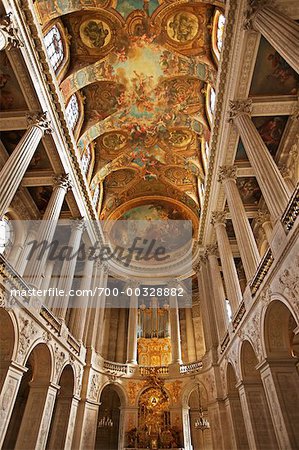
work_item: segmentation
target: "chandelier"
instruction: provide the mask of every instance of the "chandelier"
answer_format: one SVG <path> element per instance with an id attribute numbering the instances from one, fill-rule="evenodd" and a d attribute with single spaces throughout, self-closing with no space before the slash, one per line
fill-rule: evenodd
<path id="1" fill-rule="evenodd" d="M 195 429 L 201 430 L 202 432 L 205 430 L 210 428 L 210 425 L 208 419 L 204 417 L 203 411 L 201 403 L 200 389 L 198 383 L 197 387 L 198 391 L 199 410 L 199 417 L 195 419 L 194 425 Z"/>
<path id="2" fill-rule="evenodd" d="M 112 428 L 114 424 L 112 418 L 108 417 L 109 416 L 104 416 L 100 418 L 98 424 L 98 428 Z"/>

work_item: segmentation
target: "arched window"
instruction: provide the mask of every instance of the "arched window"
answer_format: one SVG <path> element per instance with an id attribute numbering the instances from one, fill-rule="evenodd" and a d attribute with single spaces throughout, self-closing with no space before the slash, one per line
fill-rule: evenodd
<path id="1" fill-rule="evenodd" d="M 218 9 L 217 9 L 214 16 L 213 23 L 212 42 L 213 52 L 215 56 L 217 61 L 219 61 L 223 45 L 223 39 L 225 24 L 225 17 L 222 12 Z"/>
<path id="2" fill-rule="evenodd" d="M 214 88 L 210 85 L 207 86 L 206 105 L 206 107 L 208 118 L 211 126 L 213 120 L 213 116 L 215 111 L 216 97 L 216 93 Z"/>
<path id="3" fill-rule="evenodd" d="M 91 161 L 91 152 L 90 147 L 88 144 L 84 151 L 81 159 L 81 163 L 82 169 L 86 177 L 88 174 L 88 173 Z"/>
<path id="4" fill-rule="evenodd" d="M 79 106 L 78 102 L 77 97 L 74 93 L 70 99 L 67 105 L 66 110 L 66 118 L 68 125 L 72 131 L 73 130 L 74 130 L 79 119 Z"/>
<path id="5" fill-rule="evenodd" d="M 9 218 L 5 215 L 0 219 L 0 254 L 2 254 L 7 253 L 8 249 L 10 249 L 12 245 L 14 238 L 14 230 Z"/>
<path id="6" fill-rule="evenodd" d="M 98 183 L 94 191 L 93 196 L 93 202 L 96 209 L 97 209 L 98 203 L 99 198 L 100 190 L 99 184 Z"/>
<path id="7" fill-rule="evenodd" d="M 56 73 L 64 60 L 64 49 L 60 31 L 55 24 L 46 34 L 44 37 L 44 41 L 46 48 L 47 53 L 53 68 Z"/>
<path id="8" fill-rule="evenodd" d="M 209 105 L 211 113 L 214 114 L 215 110 L 216 93 L 214 89 L 211 86 L 210 92 Z"/>
<path id="9" fill-rule="evenodd" d="M 210 156 L 210 149 L 208 141 L 206 139 L 205 144 L 205 153 L 207 161 L 209 160 Z"/>

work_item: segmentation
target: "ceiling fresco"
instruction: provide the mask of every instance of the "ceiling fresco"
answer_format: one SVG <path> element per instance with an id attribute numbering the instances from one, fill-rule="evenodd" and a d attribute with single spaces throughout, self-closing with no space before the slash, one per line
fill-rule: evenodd
<path id="1" fill-rule="evenodd" d="M 207 112 L 207 93 L 216 85 L 217 65 L 212 50 L 212 27 L 214 14 L 223 2 L 181 2 L 162 0 L 121 0 L 117 1 L 81 0 L 38 0 L 35 5 L 42 25 L 47 29 L 49 21 L 57 18 L 65 29 L 70 48 L 70 60 L 68 72 L 61 82 L 61 88 L 66 104 L 73 94 L 80 92 L 84 103 L 84 121 L 78 140 L 78 146 L 81 153 L 92 143 L 94 151 L 94 167 L 90 182 L 92 194 L 100 187 L 100 199 L 99 214 L 102 219 L 110 217 L 121 204 L 142 197 L 147 205 L 148 197 L 167 196 L 179 201 L 185 209 L 186 215 L 192 214 L 197 217 L 197 228 L 201 207 L 201 192 L 205 175 L 201 150 L 210 137 L 210 125 Z"/>

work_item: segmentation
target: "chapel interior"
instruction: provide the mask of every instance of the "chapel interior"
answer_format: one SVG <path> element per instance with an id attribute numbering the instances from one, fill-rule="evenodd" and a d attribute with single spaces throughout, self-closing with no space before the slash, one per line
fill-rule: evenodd
<path id="1" fill-rule="evenodd" d="M 299 102 L 299 1 L 288 0 L 0 0 L 0 448 L 4 450 L 104 450 L 151 449 L 212 450 L 299 450 Z M 128 267 L 113 260 L 79 259 L 81 245 L 105 247 L 117 235 L 122 242 L 136 235 L 139 223 L 145 237 L 159 235 L 171 245 L 171 262 L 146 264 L 135 258 Z M 30 243 L 33 239 L 51 241 L 58 235 L 58 251 L 70 245 L 78 257 L 50 259 L 47 246 L 40 258 L 30 257 Z M 58 300 L 58 288 L 65 292 L 63 304 Z M 28 294 L 33 286 L 44 294 Z"/>

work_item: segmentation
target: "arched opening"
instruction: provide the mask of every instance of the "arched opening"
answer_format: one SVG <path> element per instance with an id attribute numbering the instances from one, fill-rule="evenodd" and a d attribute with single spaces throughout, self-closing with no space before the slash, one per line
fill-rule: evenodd
<path id="1" fill-rule="evenodd" d="M 62 372 L 59 383 L 60 389 L 57 396 L 52 417 L 51 425 L 47 443 L 46 449 L 51 450 L 64 449 L 67 438 L 69 425 L 71 414 L 70 414 L 72 405 L 74 386 L 74 374 L 71 366 L 67 365 Z M 71 434 L 74 430 L 70 430 Z"/>
<path id="2" fill-rule="evenodd" d="M 22 378 L 14 406 L 2 450 L 16 449 L 35 448 L 46 403 L 51 375 L 51 356 L 48 347 L 44 344 L 38 344 L 32 351 L 26 363 L 27 372 L 25 372 Z"/>
<path id="3" fill-rule="evenodd" d="M 236 387 L 237 382 L 235 372 L 231 364 L 229 362 L 227 369 L 227 406 L 230 414 L 234 435 L 235 445 L 236 449 L 241 450 L 245 450 L 249 449 L 244 420 L 241 404 L 238 391 Z"/>
<path id="4" fill-rule="evenodd" d="M 261 378 L 260 372 L 256 368 L 258 361 L 255 353 L 251 345 L 248 341 L 244 341 L 241 350 L 241 367 L 243 382 L 239 389 L 242 407 L 245 419 L 245 424 L 247 431 L 247 436 L 251 447 L 260 450 L 273 450 L 278 448 L 273 425 Z"/>
<path id="5" fill-rule="evenodd" d="M 210 428 L 205 428 L 202 426 L 198 426 L 199 422 L 201 418 L 208 421 L 208 416 L 207 395 L 205 390 L 199 383 L 192 391 L 189 397 L 188 405 L 189 407 L 189 414 L 191 437 L 191 441 L 193 450 L 212 450 L 213 446 L 212 441 L 212 437 Z"/>
<path id="6" fill-rule="evenodd" d="M 299 399 L 298 360 L 298 349 L 299 335 L 294 333 L 297 324 L 292 314 L 285 304 L 280 301 L 271 302 L 266 312 L 264 324 L 264 333 L 267 362 L 263 370 L 263 374 L 267 381 L 265 388 L 269 390 L 270 405 L 274 422 L 281 414 L 284 428 L 289 444 L 293 448 L 299 448 L 299 431 L 298 427 L 299 419 L 299 413 L 298 409 Z M 281 436 L 283 432 L 278 422 L 276 428 L 280 427 L 277 433 Z M 275 403 L 272 392 L 276 393 L 277 400 Z"/>
<path id="7" fill-rule="evenodd" d="M 1 325 L 0 330 L 0 390 L 2 389 L 12 357 L 15 343 L 15 336 L 13 324 L 11 318 L 6 310 L 1 308 L 0 311 L 0 321 Z"/>
<path id="8" fill-rule="evenodd" d="M 116 390 L 112 385 L 108 385 L 103 390 L 100 399 L 100 406 L 98 416 L 97 431 L 96 436 L 95 449 L 110 450 L 117 450 L 119 446 L 120 412 L 121 402 L 120 398 Z"/>

